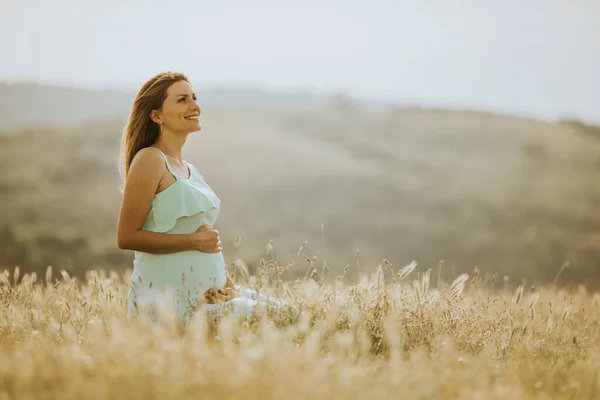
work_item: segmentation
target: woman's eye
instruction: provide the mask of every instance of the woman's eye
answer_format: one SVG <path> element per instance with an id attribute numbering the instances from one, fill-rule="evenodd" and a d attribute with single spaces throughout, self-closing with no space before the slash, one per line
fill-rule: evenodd
<path id="1" fill-rule="evenodd" d="M 185 100 L 185 98 L 182 98 L 178 101 L 180 102 L 184 102 Z"/>

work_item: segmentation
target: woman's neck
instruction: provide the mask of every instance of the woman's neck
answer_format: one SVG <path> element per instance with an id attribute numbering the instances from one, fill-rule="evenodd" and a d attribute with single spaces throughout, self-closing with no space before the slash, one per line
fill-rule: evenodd
<path id="1" fill-rule="evenodd" d="M 183 135 L 173 134 L 163 130 L 158 139 L 154 144 L 154 147 L 156 147 L 169 157 L 182 162 L 182 149 L 186 141 L 187 135 Z"/>

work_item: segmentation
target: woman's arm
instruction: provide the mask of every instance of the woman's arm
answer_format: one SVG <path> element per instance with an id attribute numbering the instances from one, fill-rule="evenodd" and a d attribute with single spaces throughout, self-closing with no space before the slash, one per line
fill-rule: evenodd
<path id="1" fill-rule="evenodd" d="M 211 253 L 220 251 L 218 232 L 206 227 L 193 234 L 170 234 L 147 231 L 142 228 L 150 210 L 153 198 L 158 188 L 166 167 L 163 159 L 158 152 L 141 150 L 134 158 L 129 170 L 124 190 L 124 195 L 119 214 L 117 235 L 118 247 L 121 249 L 138 251 L 156 254 L 166 254 L 189 250 L 198 250 Z"/>

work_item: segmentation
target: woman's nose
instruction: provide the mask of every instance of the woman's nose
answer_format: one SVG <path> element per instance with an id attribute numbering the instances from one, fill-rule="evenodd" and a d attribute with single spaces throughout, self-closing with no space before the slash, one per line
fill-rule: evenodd
<path id="1" fill-rule="evenodd" d="M 201 112 L 201 109 L 197 102 L 193 100 L 192 106 L 191 109 L 195 111 L 196 109 L 200 115 Z"/>

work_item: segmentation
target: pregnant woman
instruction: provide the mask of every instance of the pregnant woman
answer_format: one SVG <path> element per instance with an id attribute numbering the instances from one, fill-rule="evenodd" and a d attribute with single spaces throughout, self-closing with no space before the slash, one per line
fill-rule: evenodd
<path id="1" fill-rule="evenodd" d="M 119 215 L 117 236 L 119 248 L 134 251 L 135 256 L 128 297 L 128 315 L 133 316 L 140 314 L 140 310 L 153 310 L 168 301 L 175 305 L 179 321 L 185 323 L 197 310 L 214 311 L 223 303 L 236 315 L 250 315 L 257 306 L 270 303 L 278 307 L 282 302 L 235 285 L 226 272 L 218 231 L 212 229 L 220 212 L 220 200 L 195 167 L 182 159 L 182 149 L 189 134 L 200 130 L 199 116 L 201 111 L 189 80 L 182 73 L 159 73 L 147 81 L 136 96 L 121 143 L 121 173 L 123 181 L 123 198 Z"/>

